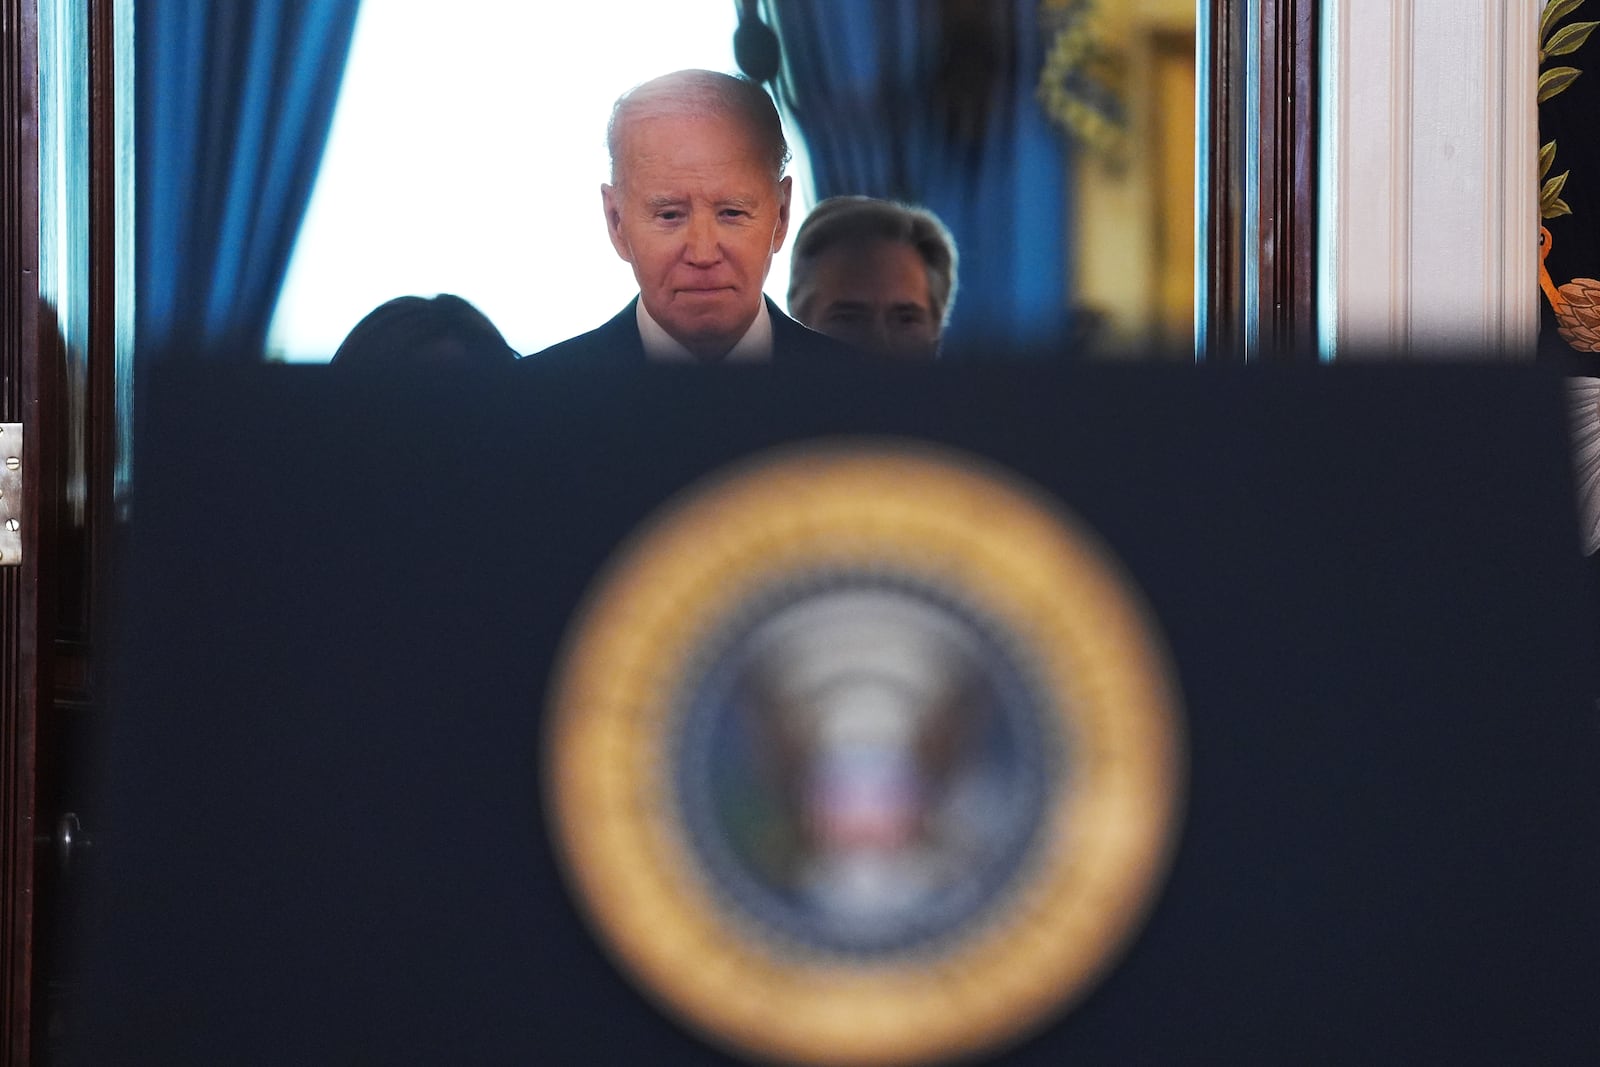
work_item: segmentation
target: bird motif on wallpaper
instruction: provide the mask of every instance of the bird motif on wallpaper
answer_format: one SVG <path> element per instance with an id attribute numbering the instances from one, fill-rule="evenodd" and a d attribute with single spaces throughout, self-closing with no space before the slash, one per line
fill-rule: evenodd
<path id="1" fill-rule="evenodd" d="M 1578 278 L 1556 287 L 1545 264 L 1553 242 L 1549 230 L 1540 225 L 1540 285 L 1556 316 L 1559 335 L 1575 350 L 1600 353 L 1600 279 Z"/>

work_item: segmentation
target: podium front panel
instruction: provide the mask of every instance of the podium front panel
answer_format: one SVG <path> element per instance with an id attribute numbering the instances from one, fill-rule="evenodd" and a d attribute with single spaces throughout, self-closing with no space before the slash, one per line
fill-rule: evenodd
<path id="1" fill-rule="evenodd" d="M 1161 632 L 1181 699 L 1186 763 L 1181 822 L 1154 905 L 1103 977 L 1051 1022 L 992 1055 L 994 1062 L 1561 1062 L 1600 1049 L 1600 775 L 1596 618 L 1577 541 L 1560 380 L 1523 367 L 1323 368 L 1309 372 L 935 367 L 901 372 L 528 373 L 509 379 L 381 382 L 304 368 L 158 374 L 145 384 L 127 550 L 119 583 L 110 733 L 100 747 L 86 903 L 70 930 L 79 987 L 63 1041 L 69 1063 L 737 1063 L 666 1014 L 611 961 L 562 875 L 541 780 L 552 673 L 595 578 L 653 515 L 706 478 L 779 448 L 893 441 L 965 456 L 1036 488 L 1107 546 Z"/>

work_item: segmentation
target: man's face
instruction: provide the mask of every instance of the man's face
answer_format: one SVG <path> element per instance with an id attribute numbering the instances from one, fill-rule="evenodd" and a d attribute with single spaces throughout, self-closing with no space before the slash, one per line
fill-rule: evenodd
<path id="1" fill-rule="evenodd" d="M 619 255 L 632 265 L 646 310 L 674 338 L 702 358 L 720 358 L 738 341 L 756 317 L 773 254 L 783 245 L 789 218 L 790 179 L 776 181 L 753 138 L 732 118 L 670 114 L 639 115 L 630 120 L 620 141 L 615 185 L 601 186 L 610 238 Z"/>
<path id="2" fill-rule="evenodd" d="M 877 240 L 866 243 L 841 243 L 817 255 L 795 311 L 806 325 L 852 345 L 885 356 L 904 359 L 927 359 L 936 356 L 942 327 L 939 316 L 934 312 L 926 266 L 915 248 L 897 241 Z"/>

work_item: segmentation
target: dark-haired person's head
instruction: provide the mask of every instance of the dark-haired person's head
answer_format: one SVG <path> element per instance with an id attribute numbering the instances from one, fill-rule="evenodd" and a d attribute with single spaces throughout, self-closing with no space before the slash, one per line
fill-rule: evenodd
<path id="1" fill-rule="evenodd" d="M 788 309 L 802 324 L 865 350 L 893 358 L 922 359 L 936 357 L 956 293 L 958 253 L 952 236 L 936 215 L 926 209 L 894 201 L 861 196 L 838 196 L 821 201 L 811 212 L 797 233 L 792 254 Z"/>
<path id="2" fill-rule="evenodd" d="M 645 312 L 675 341 L 701 360 L 720 360 L 743 336 L 757 318 L 772 257 L 782 246 L 788 228 L 791 182 L 783 173 L 789 154 L 776 107 L 761 86 L 741 78 L 704 70 L 682 70 L 648 81 L 624 94 L 615 105 L 608 132 L 612 181 L 601 188 L 609 236 L 618 255 L 632 266 Z"/>
<path id="3" fill-rule="evenodd" d="M 440 294 L 432 298 L 410 295 L 393 298 L 366 314 L 341 343 L 331 362 L 336 366 L 393 370 L 501 366 L 513 363 L 518 357 L 491 320 L 470 302 L 453 294 Z"/>

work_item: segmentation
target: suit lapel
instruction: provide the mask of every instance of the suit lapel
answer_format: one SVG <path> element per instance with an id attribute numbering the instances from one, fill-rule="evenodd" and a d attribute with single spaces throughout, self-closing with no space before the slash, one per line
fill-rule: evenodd
<path id="1" fill-rule="evenodd" d="M 636 365 L 647 361 L 638 325 L 637 312 L 638 297 L 636 296 L 626 307 L 596 331 L 606 341 L 606 350 L 614 355 L 614 363 L 621 365 Z"/>

